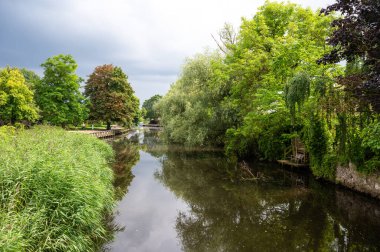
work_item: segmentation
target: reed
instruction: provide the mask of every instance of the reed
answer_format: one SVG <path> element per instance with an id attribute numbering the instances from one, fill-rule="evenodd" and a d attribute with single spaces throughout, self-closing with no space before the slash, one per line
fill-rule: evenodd
<path id="1" fill-rule="evenodd" d="M 66 132 L 60 129 L 48 127 L 37 127 L 31 130 L 27 130 L 14 133 L 8 129 L 0 131 L 0 159 L 0 251 L 96 251 L 98 247 L 107 237 L 107 230 L 104 224 L 104 217 L 111 213 L 114 205 L 113 173 L 110 168 L 109 164 L 113 157 L 112 148 L 107 144 L 91 136 Z"/>

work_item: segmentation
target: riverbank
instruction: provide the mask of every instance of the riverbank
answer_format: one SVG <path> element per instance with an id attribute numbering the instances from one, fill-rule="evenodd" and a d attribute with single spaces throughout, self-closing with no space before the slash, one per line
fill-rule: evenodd
<path id="1" fill-rule="evenodd" d="M 357 167 L 352 163 L 350 162 L 346 165 L 337 165 L 336 169 L 333 173 L 333 177 L 328 177 L 322 176 L 322 179 L 326 180 L 332 183 L 343 186 L 350 189 L 367 195 L 380 200 L 380 172 L 375 172 L 368 174 L 358 172 Z M 299 170 L 303 170 L 307 169 L 314 177 L 320 178 L 317 174 L 313 173 L 313 169 L 309 169 L 309 164 L 299 164 L 295 163 L 287 162 L 289 160 L 277 160 L 284 168 L 284 165 L 293 169 Z"/>
<path id="2" fill-rule="evenodd" d="M 57 128 L 47 127 L 36 127 L 30 130 L 14 132 L 9 127 L 4 134 L 0 134 L 0 162 L 2 166 L 0 173 L 1 203 L 0 208 L 0 251 L 96 251 L 108 238 L 105 217 L 113 212 L 114 201 L 113 174 L 109 164 L 113 158 L 112 148 L 106 143 L 85 134 L 73 134 Z"/>
<path id="3" fill-rule="evenodd" d="M 350 163 L 346 166 L 337 166 L 335 180 L 334 182 L 359 192 L 364 193 L 380 200 L 380 173 L 378 172 L 370 174 L 365 174 L 358 172 L 355 165 Z"/>
<path id="4" fill-rule="evenodd" d="M 375 172 L 370 174 L 366 174 L 358 172 L 357 167 L 351 162 L 346 165 L 337 165 L 336 170 L 333 178 L 323 177 L 321 178 L 335 184 L 348 188 L 357 192 L 365 194 L 374 198 L 380 201 L 380 172 Z M 302 164 L 298 165 L 289 165 L 289 166 L 298 170 L 302 170 L 306 169 L 310 171 L 312 175 L 318 178 L 320 177 L 312 172 L 314 170 L 310 170 L 306 164 Z M 279 160 L 278 162 L 283 165 L 287 165 L 289 163 L 281 162 L 286 160 Z"/>

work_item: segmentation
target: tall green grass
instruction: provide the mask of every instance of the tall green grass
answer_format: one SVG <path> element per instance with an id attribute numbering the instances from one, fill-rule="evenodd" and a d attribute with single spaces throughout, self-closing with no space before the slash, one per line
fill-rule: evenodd
<path id="1" fill-rule="evenodd" d="M 91 136 L 67 132 L 60 129 L 48 127 L 38 127 L 31 130 L 27 130 L 14 133 L 8 129 L 0 131 L 0 251 L 94 251 L 101 242 L 107 238 L 107 231 L 104 224 L 104 216 L 112 211 L 114 204 L 114 193 L 112 184 L 113 173 L 109 166 L 113 156 L 113 151 L 109 145 Z"/>

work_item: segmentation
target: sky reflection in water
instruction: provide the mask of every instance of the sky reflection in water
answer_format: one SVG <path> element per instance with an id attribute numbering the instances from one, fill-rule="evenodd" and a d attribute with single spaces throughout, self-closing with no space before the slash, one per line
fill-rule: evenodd
<path id="1" fill-rule="evenodd" d="M 128 251 L 132 252 L 155 251 L 181 251 L 180 241 L 177 238 L 177 234 L 175 228 L 176 219 L 179 211 L 186 211 L 187 207 L 186 203 L 176 198 L 175 195 L 162 185 L 153 175 L 155 171 L 161 167 L 159 160 L 147 153 L 140 151 L 140 162 L 134 167 L 132 172 L 135 176 L 129 188 L 129 192 L 120 202 L 117 208 L 118 214 L 114 222 L 121 226 L 125 226 L 125 230 L 117 234 L 115 240 L 110 246 L 113 251 Z"/>

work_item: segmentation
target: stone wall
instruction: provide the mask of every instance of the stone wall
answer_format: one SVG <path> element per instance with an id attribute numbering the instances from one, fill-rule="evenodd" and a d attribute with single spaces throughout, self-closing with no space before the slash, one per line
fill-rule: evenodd
<path id="1" fill-rule="evenodd" d="M 380 173 L 373 174 L 369 175 L 365 175 L 360 173 L 356 171 L 356 168 L 354 164 L 350 163 L 348 167 L 346 166 L 338 166 L 336 172 L 336 181 L 337 183 L 350 188 L 370 195 L 373 197 L 380 199 Z"/>

